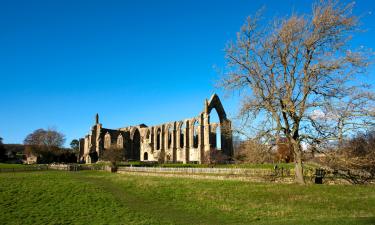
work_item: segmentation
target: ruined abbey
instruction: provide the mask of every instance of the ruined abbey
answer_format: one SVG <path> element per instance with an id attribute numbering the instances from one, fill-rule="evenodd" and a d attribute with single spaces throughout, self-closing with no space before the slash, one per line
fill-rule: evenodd
<path id="1" fill-rule="evenodd" d="M 214 93 L 209 100 L 205 99 L 203 111 L 196 117 L 179 121 L 171 122 L 149 127 L 143 124 L 116 129 L 103 128 L 102 124 L 100 123 L 98 113 L 96 116 L 96 121 L 88 135 L 80 139 L 80 162 L 93 163 L 101 159 L 103 152 L 112 147 L 123 149 L 126 160 L 145 161 L 171 162 L 176 163 L 203 163 L 215 152 L 226 156 L 230 158 L 233 154 L 232 136 L 231 121 L 227 119 L 223 106 L 218 96 Z M 215 123 L 210 122 L 210 114 L 214 108 L 219 116 L 219 122 Z"/>

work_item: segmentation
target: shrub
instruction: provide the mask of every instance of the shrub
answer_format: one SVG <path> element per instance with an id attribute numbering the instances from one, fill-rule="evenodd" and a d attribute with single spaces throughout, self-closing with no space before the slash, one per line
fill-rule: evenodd
<path id="1" fill-rule="evenodd" d="M 275 155 L 272 151 L 272 149 L 268 146 L 255 139 L 250 139 L 240 143 L 235 150 L 235 153 L 234 158 L 237 162 L 242 163 L 272 163 L 275 156 L 273 155 Z"/>
<path id="2" fill-rule="evenodd" d="M 375 179 L 375 130 L 366 133 L 362 133 L 344 142 L 341 146 L 334 150 L 330 151 L 322 161 L 326 165 L 330 167 L 335 170 L 342 175 L 348 180 L 353 183 L 365 183 L 368 181 Z"/>

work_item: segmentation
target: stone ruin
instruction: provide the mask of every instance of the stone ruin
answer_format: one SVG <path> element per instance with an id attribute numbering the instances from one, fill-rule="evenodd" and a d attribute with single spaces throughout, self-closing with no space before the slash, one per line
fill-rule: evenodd
<path id="1" fill-rule="evenodd" d="M 96 163 L 107 149 L 115 147 L 124 151 L 125 159 L 131 161 L 144 161 L 170 163 L 204 163 L 217 152 L 230 159 L 233 155 L 233 151 L 231 121 L 227 119 L 226 113 L 218 96 L 214 93 L 209 100 L 205 99 L 204 110 L 197 117 L 148 127 L 144 124 L 116 129 L 103 128 L 102 124 L 99 121 L 99 114 L 96 115 L 95 125 L 93 125 L 89 134 L 79 140 L 80 153 L 79 160 L 84 163 Z M 210 115 L 214 108 L 219 116 L 219 123 L 210 123 Z"/>

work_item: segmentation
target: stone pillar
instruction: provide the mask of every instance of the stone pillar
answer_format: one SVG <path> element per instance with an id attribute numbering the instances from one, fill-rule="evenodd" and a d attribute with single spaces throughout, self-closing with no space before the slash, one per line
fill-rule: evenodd
<path id="1" fill-rule="evenodd" d="M 174 122 L 172 126 L 173 126 L 172 129 L 172 134 L 170 135 L 172 135 L 171 139 L 172 137 L 171 143 L 172 155 L 172 159 L 174 163 L 177 161 L 177 150 L 176 141 L 177 143 L 176 135 L 177 131 L 176 130 L 176 122 Z"/>
<path id="2" fill-rule="evenodd" d="M 199 158 L 199 163 L 202 163 L 204 158 L 204 124 L 203 126 L 204 121 L 203 117 L 203 113 L 201 113 L 199 119 L 199 125 L 198 140 Z"/>
<path id="3" fill-rule="evenodd" d="M 157 133 L 158 127 L 155 127 L 153 128 L 154 132 L 154 140 L 153 147 L 154 145 L 154 150 L 158 150 L 157 147 L 157 142 L 158 134 Z"/>
<path id="4" fill-rule="evenodd" d="M 84 155 L 87 155 L 89 152 L 89 145 L 90 147 L 89 139 L 89 135 L 87 135 L 85 136 L 84 145 Z"/>
<path id="5" fill-rule="evenodd" d="M 162 162 L 165 162 L 166 161 L 165 146 L 165 141 L 164 143 L 165 137 L 165 125 L 162 125 L 160 131 L 160 154 L 162 158 L 161 159 Z"/>
<path id="6" fill-rule="evenodd" d="M 96 130 L 96 140 L 95 149 L 98 155 L 98 157 L 100 157 L 102 153 L 102 148 L 101 148 L 103 140 L 102 139 L 101 134 L 100 136 L 101 132 L 102 124 L 99 123 L 95 125 L 96 127 L 95 132 Z"/>
<path id="7" fill-rule="evenodd" d="M 203 114 L 203 149 L 202 160 L 203 160 L 207 157 L 209 153 L 211 148 L 210 143 L 210 116 L 208 112 L 208 102 L 206 98 L 205 104 L 205 108 Z"/>
<path id="8" fill-rule="evenodd" d="M 179 122 L 177 123 L 176 124 L 176 145 L 175 143 L 176 151 L 176 160 L 181 161 L 181 160 L 184 161 L 184 156 L 183 158 L 184 152 L 183 153 L 184 148 L 182 147 L 181 146 L 181 137 L 182 123 L 184 122 Z"/>
<path id="9" fill-rule="evenodd" d="M 152 128 L 149 128 L 150 132 L 150 136 L 149 139 L 150 143 L 151 153 L 153 153 L 154 149 L 154 127 L 150 127 Z"/>
<path id="10" fill-rule="evenodd" d="M 95 151 L 96 151 L 96 126 L 93 126 L 91 129 L 91 131 L 89 137 L 90 141 L 89 152 L 91 153 Z"/>
<path id="11" fill-rule="evenodd" d="M 194 132 L 195 126 L 194 128 L 195 120 L 196 119 L 191 119 L 189 123 L 190 123 L 190 127 L 189 131 L 191 132 L 188 133 L 189 139 L 189 144 L 190 148 L 194 148 Z"/>
<path id="12" fill-rule="evenodd" d="M 189 146 L 190 148 L 189 143 L 189 133 L 190 127 L 189 120 L 185 120 L 185 123 L 186 127 L 185 125 L 184 138 L 184 145 L 185 155 L 183 164 L 184 162 L 185 164 L 189 162 Z"/>
<path id="13" fill-rule="evenodd" d="M 233 155 L 233 145 L 232 134 L 231 121 L 227 120 L 224 120 L 221 125 L 221 147 L 222 149 L 226 155 L 232 157 Z"/>
<path id="14" fill-rule="evenodd" d="M 165 150 L 169 150 L 168 146 L 169 138 L 169 127 L 170 125 L 169 124 L 165 126 L 164 131 L 164 135 L 165 133 L 164 138 L 164 148 Z"/>

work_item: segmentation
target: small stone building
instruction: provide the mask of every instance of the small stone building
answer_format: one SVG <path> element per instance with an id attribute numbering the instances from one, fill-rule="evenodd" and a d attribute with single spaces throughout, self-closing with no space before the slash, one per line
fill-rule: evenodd
<path id="1" fill-rule="evenodd" d="M 204 163 L 211 153 L 219 150 L 224 156 L 233 157 L 233 151 L 231 121 L 227 117 L 221 102 L 218 96 L 214 93 L 209 100 L 205 100 L 203 111 L 196 117 L 188 119 L 166 123 L 149 127 L 144 124 L 116 129 L 103 128 L 102 124 L 100 123 L 98 113 L 96 116 L 96 123 L 92 127 L 88 135 L 80 139 L 80 162 L 93 163 L 99 160 L 106 149 L 108 149 L 114 146 L 123 150 L 127 160 L 144 161 L 151 161 L 181 163 Z M 210 123 L 210 114 L 214 108 L 218 115 L 219 123 Z"/>
<path id="2" fill-rule="evenodd" d="M 26 164 L 36 164 L 38 162 L 38 158 L 35 154 L 31 153 L 25 155 L 25 160 L 23 162 Z"/>

